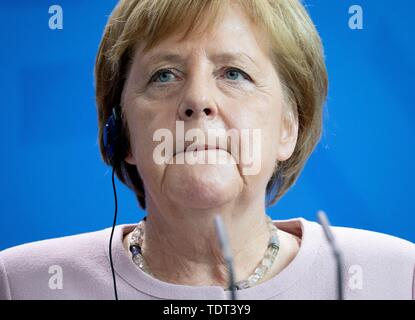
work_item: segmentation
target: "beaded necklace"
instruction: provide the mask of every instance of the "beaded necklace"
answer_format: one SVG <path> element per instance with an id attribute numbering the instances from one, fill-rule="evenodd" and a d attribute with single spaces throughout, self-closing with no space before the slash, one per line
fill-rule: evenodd
<path id="1" fill-rule="evenodd" d="M 270 236 L 267 249 L 263 258 L 254 271 L 247 279 L 237 282 L 236 285 L 237 290 L 248 288 L 253 286 L 261 279 L 262 279 L 267 272 L 271 267 L 279 251 L 279 246 L 280 246 L 278 234 L 278 228 L 273 224 L 272 219 L 267 215 L 267 223 L 270 234 Z M 152 274 L 147 265 L 141 250 L 144 237 L 144 227 L 146 218 L 138 223 L 131 236 L 129 243 L 129 247 L 132 257 L 133 262 L 143 271 L 152 276 Z"/>

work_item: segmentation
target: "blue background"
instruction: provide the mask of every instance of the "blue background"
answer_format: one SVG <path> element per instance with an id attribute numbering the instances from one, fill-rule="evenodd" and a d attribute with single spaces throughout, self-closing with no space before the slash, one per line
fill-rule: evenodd
<path id="1" fill-rule="evenodd" d="M 115 1 L 60 1 L 56 3 L 37 1 L 0 1 L 1 72 L 0 81 L 2 119 L 0 129 L 1 138 L 0 225 L 0 249 L 32 241 L 97 230 L 111 226 L 113 215 L 113 200 L 110 169 L 104 165 L 100 159 L 97 142 L 97 125 L 94 96 L 93 77 L 94 59 L 103 29 Z M 302 216 L 315 221 L 317 210 L 324 209 L 328 214 L 332 224 L 372 230 L 391 234 L 415 242 L 414 196 L 413 185 L 414 127 L 411 122 L 415 120 L 413 77 L 415 73 L 413 25 L 414 2 L 399 0 L 388 2 L 356 0 L 307 0 L 308 8 L 323 40 L 325 48 L 330 81 L 329 95 L 324 116 L 325 129 L 321 142 L 309 160 L 300 179 L 282 200 L 268 211 L 273 218 L 280 219 Z M 136 223 L 143 215 L 131 191 L 118 182 L 119 204 L 119 223 Z M 352 30 L 348 27 L 349 7 L 354 4 L 360 4 L 364 11 L 364 30 Z M 63 7 L 63 30 L 49 30 L 49 7 L 54 3 Z"/>

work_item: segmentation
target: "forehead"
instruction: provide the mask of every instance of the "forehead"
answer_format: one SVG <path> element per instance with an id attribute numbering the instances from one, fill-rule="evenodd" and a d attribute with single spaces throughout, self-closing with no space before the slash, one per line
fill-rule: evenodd
<path id="1" fill-rule="evenodd" d="M 241 7 L 234 5 L 228 5 L 220 14 L 220 18 L 215 19 L 214 23 L 210 24 L 203 23 L 199 24 L 190 32 L 182 31 L 174 32 L 167 37 L 154 43 L 150 48 L 146 48 L 146 41 L 141 41 L 135 51 L 142 63 L 147 64 L 162 60 L 171 60 L 179 62 L 184 62 L 176 60 L 185 60 L 187 55 L 196 51 L 202 52 L 215 60 L 219 60 L 224 61 L 234 59 L 244 60 L 245 59 L 251 60 L 265 57 L 269 49 L 259 27 L 254 24 L 245 13 Z"/>

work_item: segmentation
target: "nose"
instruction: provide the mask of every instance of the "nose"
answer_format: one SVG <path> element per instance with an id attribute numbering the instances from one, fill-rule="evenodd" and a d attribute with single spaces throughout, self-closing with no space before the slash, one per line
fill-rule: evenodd
<path id="1" fill-rule="evenodd" d="M 182 90 L 185 90 L 183 97 L 184 97 L 179 107 L 178 112 L 180 120 L 185 121 L 196 120 L 205 118 L 207 120 L 213 119 L 217 116 L 218 110 L 214 97 L 214 91 L 210 87 L 210 83 L 211 79 L 201 76 L 199 72 L 198 76 L 188 80 L 186 87 Z"/>

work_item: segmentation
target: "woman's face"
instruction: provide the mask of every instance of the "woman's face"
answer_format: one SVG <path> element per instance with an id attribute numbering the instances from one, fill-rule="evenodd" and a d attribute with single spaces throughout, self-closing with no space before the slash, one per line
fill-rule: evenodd
<path id="1" fill-rule="evenodd" d="M 191 208 L 207 208 L 223 205 L 235 199 L 242 200 L 265 195 L 266 185 L 275 168 L 276 161 L 288 160 L 294 149 L 297 136 L 296 120 L 284 105 L 280 80 L 267 53 L 268 49 L 260 38 L 261 32 L 254 27 L 238 7 L 228 8 L 221 20 L 208 32 L 191 35 L 183 40 L 180 33 L 163 41 L 147 52 L 142 52 L 143 44 L 137 48 L 122 97 L 122 103 L 130 135 L 131 152 L 125 160 L 129 163 L 136 165 L 145 185 L 146 194 L 156 200 L 163 199 L 180 206 Z M 164 156 L 170 160 L 165 163 L 155 162 L 155 153 L 161 142 L 155 138 L 155 132 L 170 132 L 174 143 L 172 152 L 165 150 Z M 217 149 L 201 150 L 200 145 L 208 145 L 209 136 L 220 139 L 231 129 L 239 133 L 240 140 L 234 139 L 228 144 Z M 194 142 L 199 145 L 196 152 L 182 150 L 189 144 L 183 135 L 195 128 L 205 135 L 205 141 L 198 137 Z M 190 153 L 194 156 L 216 159 L 221 158 L 221 162 L 191 164 L 182 159 Z M 241 131 L 248 132 L 249 139 L 243 140 Z M 185 133 L 178 132 L 182 126 Z"/>

